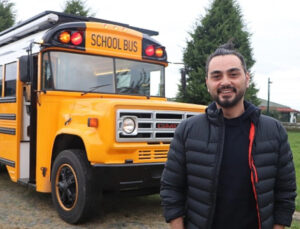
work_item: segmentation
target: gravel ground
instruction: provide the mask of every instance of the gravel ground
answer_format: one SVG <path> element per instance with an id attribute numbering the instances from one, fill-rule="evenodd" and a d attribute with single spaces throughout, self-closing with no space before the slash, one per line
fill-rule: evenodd
<path id="1" fill-rule="evenodd" d="M 99 207 L 99 211 L 96 217 L 84 224 L 74 226 L 66 223 L 59 218 L 52 204 L 51 195 L 39 193 L 33 190 L 10 181 L 8 174 L 2 171 L 0 174 L 0 229 L 26 229 L 32 228 L 39 229 L 43 228 L 68 229 L 91 228 L 112 229 L 119 229 L 123 228 L 136 229 L 167 229 L 168 225 L 164 221 L 160 204 L 160 199 L 158 195 L 154 195 L 142 197 L 105 197 L 102 204 Z"/>
<path id="2" fill-rule="evenodd" d="M 121 229 L 125 228 L 132 229 L 168 229 L 169 227 L 164 221 L 161 208 L 159 195 L 154 195 L 142 197 L 105 197 L 102 204 L 99 207 L 99 211 L 96 216 L 85 224 L 77 225 L 70 225 L 61 220 L 57 214 L 52 203 L 51 195 L 39 193 L 29 188 L 22 186 L 11 181 L 6 171 L 0 171 L 0 229 L 48 229 L 52 228 L 59 229 L 81 229 L 88 228 L 92 229 L 96 228 L 107 229 Z M 295 221 L 290 229 L 300 229 L 300 213 L 295 213 L 294 217 Z"/>

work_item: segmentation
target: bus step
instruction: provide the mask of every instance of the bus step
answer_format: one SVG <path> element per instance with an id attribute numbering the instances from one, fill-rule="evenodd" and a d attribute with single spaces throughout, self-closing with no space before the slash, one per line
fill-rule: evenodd
<path id="1" fill-rule="evenodd" d="M 29 182 L 29 179 L 27 178 L 22 178 L 18 180 L 18 183 L 24 186 L 30 187 L 31 188 L 35 190 L 36 188 L 36 184 L 34 183 Z"/>

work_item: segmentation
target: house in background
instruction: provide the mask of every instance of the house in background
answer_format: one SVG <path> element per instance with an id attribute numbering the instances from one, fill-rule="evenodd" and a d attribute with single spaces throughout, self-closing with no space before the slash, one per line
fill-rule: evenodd
<path id="1" fill-rule="evenodd" d="M 284 105 L 276 103 L 270 101 L 269 104 L 269 110 L 270 116 L 272 116 L 283 122 L 297 123 L 297 115 L 300 116 L 300 111 L 296 110 Z M 258 106 L 262 111 L 262 113 L 266 114 L 267 112 L 267 100 L 262 99 L 258 99 L 260 100 L 260 105 Z"/>

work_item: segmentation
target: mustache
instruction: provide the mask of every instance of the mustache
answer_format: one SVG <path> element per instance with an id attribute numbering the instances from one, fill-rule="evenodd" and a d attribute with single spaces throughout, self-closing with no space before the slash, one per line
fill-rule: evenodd
<path id="1" fill-rule="evenodd" d="M 217 92 L 218 94 L 222 92 L 222 90 L 230 89 L 234 92 L 237 92 L 236 88 L 230 85 L 224 85 L 226 86 L 222 86 L 217 89 Z"/>

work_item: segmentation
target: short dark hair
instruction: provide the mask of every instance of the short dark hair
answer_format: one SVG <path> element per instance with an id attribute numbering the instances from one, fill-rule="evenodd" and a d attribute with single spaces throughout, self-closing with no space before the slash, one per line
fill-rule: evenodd
<path id="1" fill-rule="evenodd" d="M 244 72 L 247 73 L 247 68 L 245 60 L 242 54 L 237 51 L 234 48 L 234 44 L 231 42 L 233 41 L 230 41 L 220 46 L 207 58 L 205 70 L 206 70 L 206 76 L 208 76 L 208 67 L 210 62 L 214 57 L 219 56 L 229 55 L 233 55 L 237 56 L 240 60 L 243 67 Z"/>

